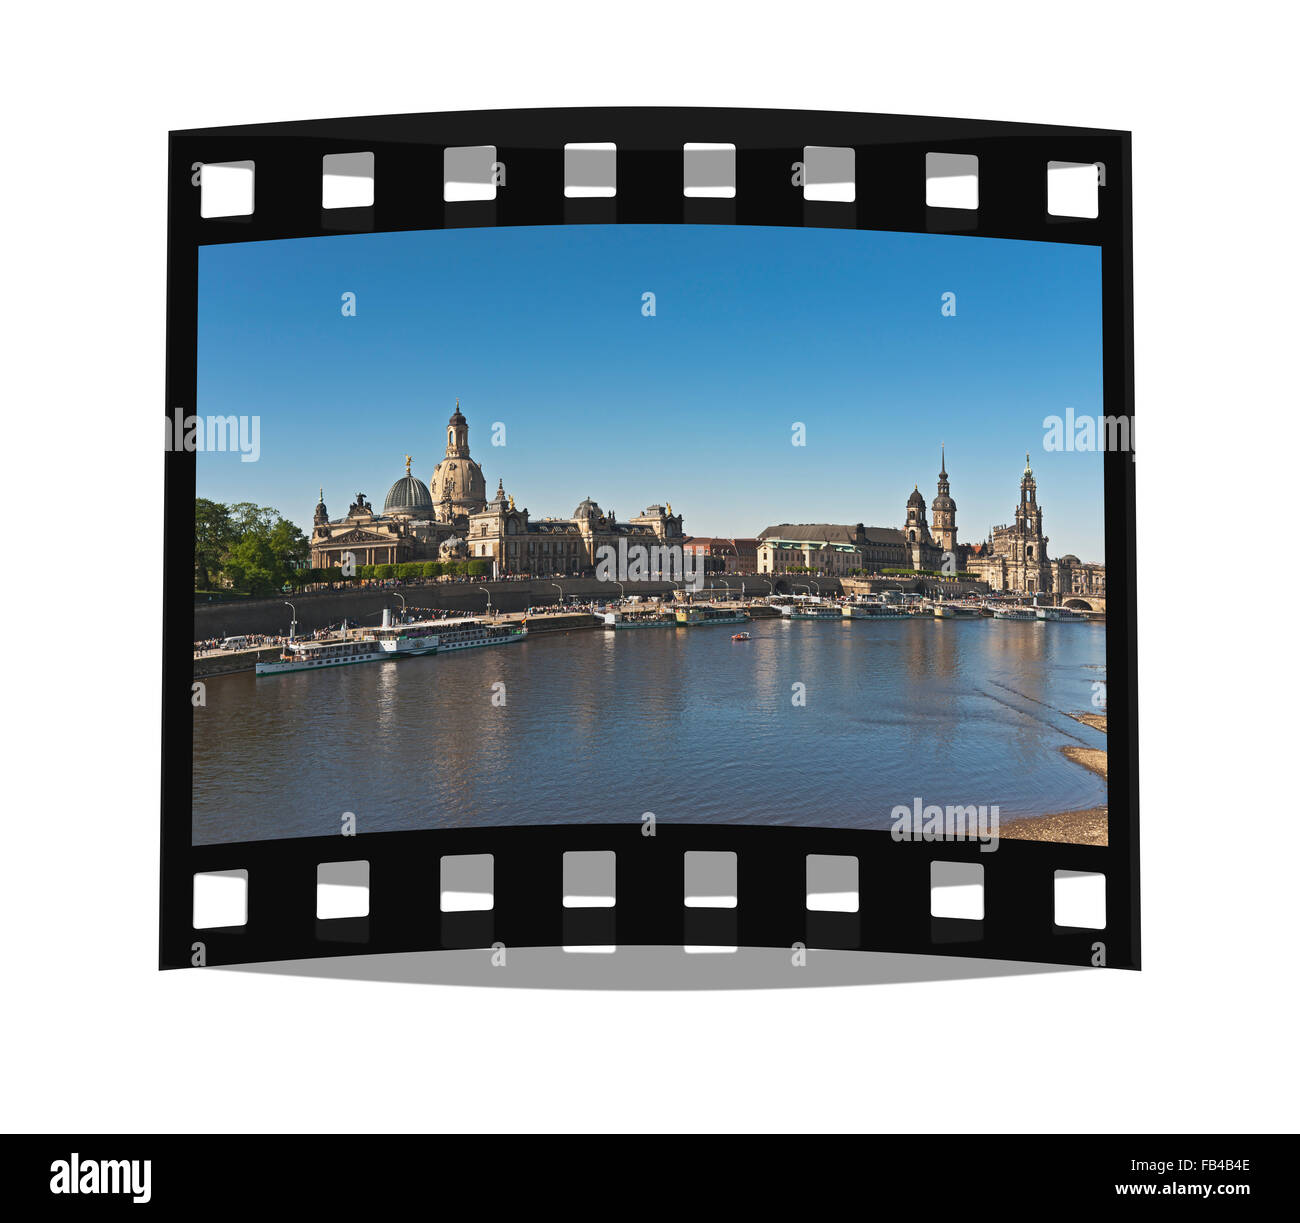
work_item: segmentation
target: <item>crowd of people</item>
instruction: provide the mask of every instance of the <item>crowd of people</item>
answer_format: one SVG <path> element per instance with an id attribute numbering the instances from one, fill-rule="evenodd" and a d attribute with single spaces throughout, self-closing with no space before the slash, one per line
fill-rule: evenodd
<path id="1" fill-rule="evenodd" d="M 236 649 L 251 649 L 282 645 L 288 641 L 287 635 L 261 634 L 242 634 L 235 638 L 210 638 L 194 642 L 194 657 L 231 652 Z"/>

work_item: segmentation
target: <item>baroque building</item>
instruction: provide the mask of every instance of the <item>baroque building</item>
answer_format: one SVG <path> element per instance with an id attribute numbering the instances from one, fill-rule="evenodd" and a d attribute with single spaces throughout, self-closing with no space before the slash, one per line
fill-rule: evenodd
<path id="1" fill-rule="evenodd" d="M 941 444 L 941 466 L 938 477 L 937 494 L 931 505 L 933 528 L 936 543 L 943 552 L 955 553 L 957 549 L 956 504 L 950 495 L 950 490 L 944 449 Z"/>
<path id="2" fill-rule="evenodd" d="M 482 559 L 492 563 L 494 575 L 582 575 L 595 569 L 599 547 L 624 542 L 660 546 L 682 543 L 682 518 L 668 504 L 656 504 L 623 522 L 589 498 L 582 500 L 571 517 L 532 519 L 526 509 L 518 509 L 499 481 L 495 498 L 487 501 L 482 468 L 470 455 L 468 422 L 457 403 L 447 425 L 445 457 L 436 465 L 428 487 L 411 474 L 411 455 L 405 456 L 406 472 L 390 488 L 381 512 L 376 513 L 364 493 L 358 493 L 345 518 L 330 520 L 322 489 L 313 517 L 310 564 L 318 569 L 339 566 L 349 554 L 356 565 L 405 563 L 415 561 Z"/>
<path id="3" fill-rule="evenodd" d="M 527 509 L 518 509 L 512 496 L 506 496 L 500 481 L 495 499 L 470 519 L 467 541 L 471 558 L 492 560 L 497 573 L 566 576 L 580 575 L 595 569 L 600 548 L 608 545 L 617 551 L 620 541 L 649 547 L 680 546 L 683 536 L 681 515 L 673 515 L 671 505 L 654 505 L 625 521 L 619 521 L 612 510 L 607 513 L 590 496 L 579 503 L 570 517 L 532 519 Z"/>
<path id="4" fill-rule="evenodd" d="M 1020 484 L 1020 497 L 1013 522 L 993 527 L 989 534 L 990 554 L 981 565 L 992 590 L 1011 590 L 1032 593 L 1046 592 L 1052 590 L 1051 569 L 1047 554 L 1048 538 L 1042 532 L 1042 510 L 1036 499 L 1036 481 L 1026 451 L 1026 461 Z"/>
<path id="5" fill-rule="evenodd" d="M 461 412 L 457 398 L 455 409 L 447 424 L 447 444 L 443 460 L 436 466 L 431 479 L 431 500 L 436 520 L 445 523 L 466 524 L 470 515 L 479 512 L 486 504 L 486 485 L 481 467 L 470 456 L 468 422 Z"/>
<path id="6" fill-rule="evenodd" d="M 743 574 L 756 572 L 758 563 L 757 552 L 759 541 L 753 538 L 733 537 L 689 536 L 682 541 L 683 552 L 694 556 L 697 567 L 696 571 L 707 574 L 720 573 L 736 573 Z"/>
<path id="7" fill-rule="evenodd" d="M 832 577 L 846 576 L 863 568 L 863 525 L 825 524 L 779 524 L 765 529 L 760 534 L 756 551 L 759 574 L 773 574 L 795 572 L 809 572 Z"/>
<path id="8" fill-rule="evenodd" d="M 963 544 L 958 540 L 957 505 L 952 495 L 943 446 L 936 494 L 929 507 L 916 485 L 906 501 L 902 528 L 836 524 L 780 524 L 766 528 L 759 536 L 757 552 L 758 573 L 810 571 L 828 576 L 903 570 L 970 576 L 987 584 L 991 591 L 1069 596 L 1105 596 L 1105 565 L 1083 562 L 1072 553 L 1053 561 L 1048 554 L 1049 539 L 1043 532 L 1043 511 L 1037 500 L 1037 483 L 1027 456 L 1020 484 L 1020 497 L 1012 523 L 992 528 L 985 543 Z"/>
<path id="9" fill-rule="evenodd" d="M 1021 477 L 1019 499 L 1012 523 L 992 527 L 984 547 L 968 550 L 964 566 L 987 583 L 991 591 L 1007 591 L 1033 595 L 1048 594 L 1064 601 L 1072 595 L 1105 597 L 1105 567 L 1103 563 L 1085 563 L 1071 553 L 1053 561 L 1048 552 L 1049 538 L 1043 532 L 1043 511 L 1037 500 L 1037 484 L 1027 451 L 1025 466 Z"/>
<path id="10" fill-rule="evenodd" d="M 766 528 L 759 536 L 757 554 L 759 574 L 807 570 L 828 576 L 849 575 L 857 572 L 876 573 L 891 569 L 938 571 L 945 566 L 954 573 L 960 568 L 965 553 L 958 551 L 956 533 L 956 504 L 951 497 L 943 449 L 937 494 L 932 504 L 934 530 L 927 518 L 927 504 L 917 485 L 906 500 L 902 528 L 839 524 L 781 524 Z M 945 551 L 956 554 L 945 562 Z"/>

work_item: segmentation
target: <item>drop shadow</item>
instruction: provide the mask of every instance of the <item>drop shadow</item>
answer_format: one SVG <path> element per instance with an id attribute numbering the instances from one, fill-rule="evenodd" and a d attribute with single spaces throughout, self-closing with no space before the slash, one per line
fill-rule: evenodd
<path id="1" fill-rule="evenodd" d="M 893 953 L 809 949 L 805 965 L 794 965 L 795 952 L 785 948 L 741 948 L 734 952 L 687 953 L 680 947 L 628 946 L 609 953 L 567 952 L 560 948 L 511 948 L 504 950 L 504 964 L 496 964 L 489 948 L 364 955 L 226 966 L 226 970 L 274 975 L 411 984 L 508 988 L 637 991 L 778 989 L 886 985 L 1031 975 L 1086 970 L 1073 966 Z"/>

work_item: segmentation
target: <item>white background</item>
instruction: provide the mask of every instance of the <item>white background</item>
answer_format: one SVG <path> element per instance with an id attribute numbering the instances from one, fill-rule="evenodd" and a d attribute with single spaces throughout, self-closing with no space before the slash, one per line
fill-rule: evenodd
<path id="1" fill-rule="evenodd" d="M 9 1129 L 819 1128 L 914 1131 L 1294 1128 L 1295 1088 L 1295 545 L 1295 159 L 1282 6 L 938 5 L 491 4 L 472 17 L 438 6 L 262 3 L 18 7 L 6 16 L 3 314 L 6 754 L 0 1124 Z M 804 990 L 640 993 L 486 989 L 242 973 L 156 971 L 161 471 L 157 417 L 163 402 L 166 135 L 169 129 L 354 114 L 586 104 L 676 104 L 884 111 L 1124 128 L 1134 131 L 1145 971 L 1054 973 Z"/>

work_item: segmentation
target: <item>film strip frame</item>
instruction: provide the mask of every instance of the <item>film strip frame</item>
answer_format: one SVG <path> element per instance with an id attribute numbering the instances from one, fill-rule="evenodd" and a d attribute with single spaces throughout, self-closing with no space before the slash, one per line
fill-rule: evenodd
<path id="1" fill-rule="evenodd" d="M 165 454 L 163 730 L 160 967 L 171 968 L 359 954 L 493 946 L 700 945 L 850 949 L 1090 965 L 1130 968 L 1140 967 L 1134 481 L 1132 451 L 1104 453 L 1107 586 L 1108 847 L 1006 840 L 990 855 L 971 842 L 894 842 L 888 832 L 659 822 L 652 838 L 636 823 L 434 830 L 192 846 L 192 514 L 197 456 L 175 449 Z M 717 224 L 886 230 L 1083 244 L 1101 247 L 1105 413 L 1133 417 L 1131 142 L 1126 132 L 973 120 L 827 112 L 674 108 L 582 109 L 438 113 L 294 122 L 173 132 L 169 152 L 166 412 L 196 410 L 198 247 L 211 244 L 402 230 L 564 224 Z M 192 899 L 195 873 L 247 870 L 247 920 L 240 926 L 194 929 Z M 491 200 L 443 200 L 444 150 L 492 146 L 509 177 Z M 369 915 L 321 921 L 315 916 L 318 863 L 369 862 Z M 439 905 L 441 859 L 486 854 L 493 856 L 493 908 L 478 912 L 443 912 Z M 199 166 L 254 162 L 256 209 L 249 215 L 205 219 L 200 213 Z M 933 862 L 982 865 L 985 906 L 983 920 L 931 917 L 930 881 Z M 1052 217 L 1047 209 L 1047 166 L 1051 163 L 1098 164 L 1104 186 L 1096 218 Z M 563 854 L 587 851 L 615 854 L 616 902 L 606 909 L 564 906 Z M 1054 878 L 1056 871 L 1099 873 L 1106 877 L 1106 926 L 1098 931 L 1055 923 Z M 322 158 L 365 150 L 374 154 L 374 200 L 368 207 L 322 209 Z M 857 859 L 859 907 L 855 913 L 810 911 L 806 887 L 809 854 Z M 791 174 L 809 146 L 853 151 L 853 200 L 807 200 Z M 926 205 L 926 155 L 937 152 L 978 157 L 978 208 L 971 210 Z M 734 144 L 735 196 L 690 198 L 683 193 L 683 148 L 690 143 Z M 735 853 L 735 907 L 698 909 L 685 904 L 685 854 Z M 617 187 L 612 197 L 565 196 L 565 145 L 605 142 L 616 147 Z"/>

